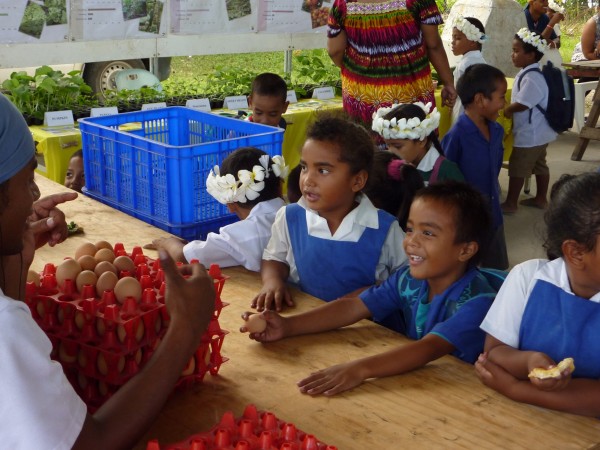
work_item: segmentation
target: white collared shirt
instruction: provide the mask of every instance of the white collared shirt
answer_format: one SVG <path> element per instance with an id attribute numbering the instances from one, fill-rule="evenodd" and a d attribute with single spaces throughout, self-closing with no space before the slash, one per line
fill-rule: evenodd
<path id="1" fill-rule="evenodd" d="M 307 229 L 310 236 L 337 241 L 358 242 L 366 228 L 379 228 L 378 211 L 364 194 L 359 194 L 356 199 L 359 205 L 346 215 L 337 230 L 332 235 L 326 220 L 308 207 L 303 197 L 297 203 L 307 211 L 306 218 Z M 285 207 L 278 211 L 272 229 L 272 236 L 263 254 L 263 260 L 274 260 L 288 264 L 290 268 L 289 280 L 296 283 L 300 280 L 296 267 L 287 224 Z M 382 249 L 375 273 L 378 281 L 385 280 L 392 273 L 407 263 L 407 258 L 402 245 L 404 234 L 396 220 L 390 227 Z"/>
<path id="2" fill-rule="evenodd" d="M 432 171 L 437 160 L 441 155 L 435 147 L 431 146 L 428 151 L 419 163 L 416 169 L 422 172 L 430 172 Z"/>
<path id="3" fill-rule="evenodd" d="M 459 80 L 469 66 L 476 64 L 487 64 L 480 50 L 473 50 L 464 54 L 457 64 L 453 73 L 454 82 L 455 88 Z M 457 97 L 452 111 L 452 123 L 453 125 L 464 110 L 463 106 L 459 97 Z"/>

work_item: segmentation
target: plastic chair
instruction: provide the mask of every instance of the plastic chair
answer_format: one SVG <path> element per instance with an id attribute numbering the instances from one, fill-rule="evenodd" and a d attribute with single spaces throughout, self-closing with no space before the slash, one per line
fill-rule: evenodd
<path id="1" fill-rule="evenodd" d="M 124 69 L 115 73 L 114 79 L 117 91 L 128 90 L 138 90 L 144 87 L 150 87 L 161 93 L 163 89 L 159 79 L 152 73 L 143 69 Z"/>
<path id="2" fill-rule="evenodd" d="M 575 110 L 573 127 L 569 130 L 578 133 L 582 129 L 585 123 L 585 97 L 586 91 L 594 90 L 599 82 L 596 81 L 591 81 L 587 82 L 579 83 L 575 82 Z"/>

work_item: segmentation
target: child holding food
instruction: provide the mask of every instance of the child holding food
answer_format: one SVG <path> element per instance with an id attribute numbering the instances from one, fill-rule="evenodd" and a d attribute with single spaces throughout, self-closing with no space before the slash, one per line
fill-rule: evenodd
<path id="1" fill-rule="evenodd" d="M 600 416 L 600 368 L 598 330 L 600 326 L 600 261 L 599 257 L 600 217 L 600 173 L 588 173 L 559 180 L 560 186 L 552 189 L 551 201 L 545 214 L 546 234 L 544 245 L 550 260 L 536 259 L 517 265 L 510 273 L 481 326 L 487 333 L 485 351 L 476 364 L 476 371 L 483 383 L 514 400 L 552 409 L 596 417 Z"/>
<path id="2" fill-rule="evenodd" d="M 271 228 L 277 212 L 285 203 L 282 197 L 282 182 L 287 176 L 288 169 L 282 156 L 271 157 L 263 151 L 253 147 L 244 147 L 236 150 L 224 159 L 220 168 L 216 166 L 210 173 L 206 183 L 208 193 L 221 203 L 226 205 L 229 211 L 237 215 L 240 221 L 221 227 L 218 233 L 209 233 L 205 241 L 197 240 L 187 243 L 175 238 L 157 239 L 154 244 L 165 249 L 176 261 L 186 262 L 195 259 L 207 265 L 218 264 L 222 267 L 227 267 L 241 265 L 252 271 L 259 271 L 263 251 L 271 236 Z"/>

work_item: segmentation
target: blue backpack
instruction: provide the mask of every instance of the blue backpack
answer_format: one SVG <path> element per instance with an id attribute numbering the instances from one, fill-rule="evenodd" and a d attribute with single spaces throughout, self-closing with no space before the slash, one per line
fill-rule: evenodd
<path id="1" fill-rule="evenodd" d="M 542 73 L 547 84 L 549 93 L 547 108 L 545 109 L 538 105 L 534 106 L 541 111 L 552 129 L 559 134 L 567 130 L 573 126 L 575 103 L 575 92 L 573 78 L 568 75 L 565 70 L 554 66 L 550 61 L 542 69 L 536 68 L 527 69 L 519 79 L 518 86 L 519 90 L 523 76 L 529 72 L 534 71 Z M 531 119 L 532 109 L 530 109 L 529 116 L 529 121 L 531 124 Z"/>

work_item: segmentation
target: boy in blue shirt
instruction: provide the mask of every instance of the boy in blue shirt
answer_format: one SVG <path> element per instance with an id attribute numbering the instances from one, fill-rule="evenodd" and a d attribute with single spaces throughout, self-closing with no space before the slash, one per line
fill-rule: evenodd
<path id="1" fill-rule="evenodd" d="M 493 220 L 491 241 L 488 248 L 482 251 L 482 266 L 506 270 L 509 264 L 503 227 L 503 218 L 500 203 L 500 190 L 498 179 L 503 159 L 503 143 L 504 131 L 501 125 L 496 122 L 500 110 L 504 108 L 507 83 L 504 75 L 498 68 L 485 64 L 477 64 L 469 66 L 457 84 L 457 91 L 465 110 L 456 123 L 442 140 L 442 147 L 447 158 L 457 164 L 468 183 L 477 188 L 484 196 L 489 204 Z"/>

